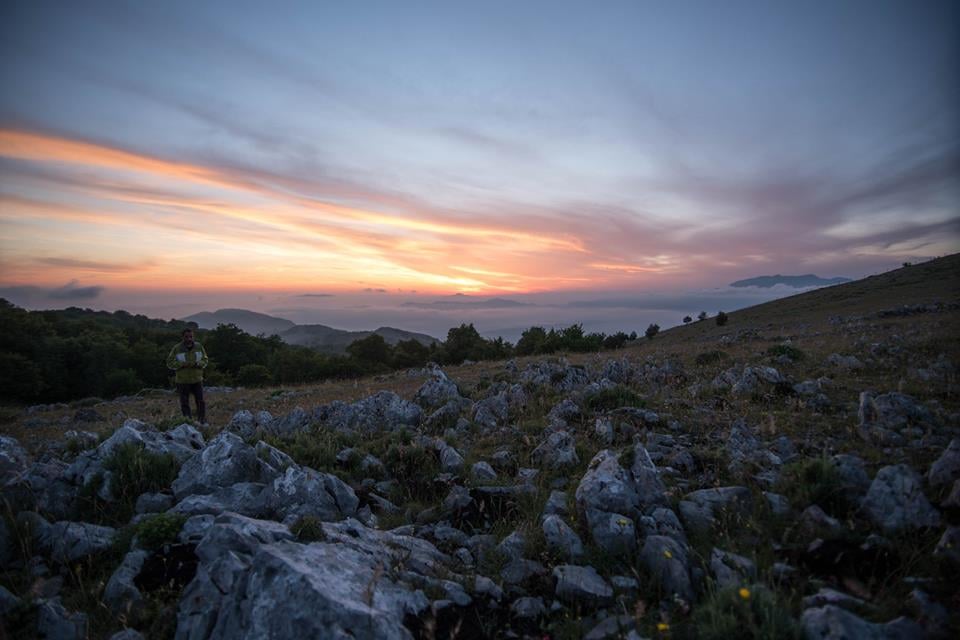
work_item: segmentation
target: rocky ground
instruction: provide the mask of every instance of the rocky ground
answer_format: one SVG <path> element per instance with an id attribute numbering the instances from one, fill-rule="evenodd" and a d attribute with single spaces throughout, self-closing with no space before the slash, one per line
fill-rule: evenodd
<path id="1" fill-rule="evenodd" d="M 734 314 L 725 328 L 708 321 L 673 330 L 620 352 L 574 358 L 537 358 L 440 370 L 436 367 L 364 382 L 338 400 L 306 390 L 214 393 L 211 427 L 149 416 L 147 400 L 30 408 L 13 413 L 0 443 L 0 467 L 5 513 L 0 525 L 0 604 L 6 636 L 14 638 L 642 638 L 952 638 L 960 632 L 960 403 L 957 386 L 957 306 L 955 300 L 776 319 Z"/>

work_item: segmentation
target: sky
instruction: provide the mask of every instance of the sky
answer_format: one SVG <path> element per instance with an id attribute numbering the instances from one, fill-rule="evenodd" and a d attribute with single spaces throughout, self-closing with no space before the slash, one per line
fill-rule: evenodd
<path id="1" fill-rule="evenodd" d="M 791 291 L 733 291 L 725 285 L 740 278 L 779 273 L 857 277 L 960 251 L 960 4 L 951 1 L 729 2 L 272 2 L 35 2 L 3 2 L 0 14 L 0 296 L 31 309 L 76 305 L 173 317 L 231 305 L 354 330 L 386 324 L 441 334 L 444 323 L 475 320 L 488 333 L 526 325 L 579 321 L 599 331 L 643 311 L 676 324 L 678 311 L 731 309 Z M 485 304 L 490 297 L 512 301 L 512 305 Z"/>

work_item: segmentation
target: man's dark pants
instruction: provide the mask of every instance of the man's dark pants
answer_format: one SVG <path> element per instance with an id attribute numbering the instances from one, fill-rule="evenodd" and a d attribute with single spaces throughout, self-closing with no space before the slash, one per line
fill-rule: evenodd
<path id="1" fill-rule="evenodd" d="M 188 418 L 192 417 L 189 399 L 191 394 L 194 396 L 197 407 L 197 415 L 199 422 L 205 423 L 205 405 L 203 393 L 203 385 L 201 381 L 196 383 L 177 383 L 177 391 L 178 389 L 182 415 Z"/>

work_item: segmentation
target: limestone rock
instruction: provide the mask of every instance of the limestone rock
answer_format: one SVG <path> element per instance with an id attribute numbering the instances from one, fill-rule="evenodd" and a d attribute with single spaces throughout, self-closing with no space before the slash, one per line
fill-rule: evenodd
<path id="1" fill-rule="evenodd" d="M 543 519 L 542 528 L 546 542 L 547 548 L 555 552 L 567 560 L 576 559 L 583 555 L 583 545 L 579 537 L 559 515 L 550 515 Z"/>
<path id="2" fill-rule="evenodd" d="M 932 464 L 927 476 L 928 481 L 931 487 L 938 489 L 952 484 L 960 478 L 960 439 L 954 438 L 949 444 L 940 457 Z"/>
<path id="3" fill-rule="evenodd" d="M 693 602 L 695 598 L 695 591 L 691 577 L 690 566 L 686 547 L 674 539 L 663 536 L 648 536 L 640 553 L 640 562 L 660 583 L 667 592 L 675 594 L 689 603 Z"/>
<path id="4" fill-rule="evenodd" d="M 613 589 L 596 571 L 592 566 L 561 565 L 554 568 L 553 575 L 556 580 L 555 594 L 562 601 L 576 605 L 603 606 L 611 603 L 613 599 Z"/>
<path id="5" fill-rule="evenodd" d="M 179 499 L 189 495 L 200 493 L 210 493 L 221 487 L 228 487 L 239 482 L 270 482 L 279 475 L 279 471 L 260 458 L 254 448 L 246 443 L 237 435 L 224 431 L 215 438 L 198 454 L 184 463 L 172 485 L 174 495 Z"/>
<path id="6" fill-rule="evenodd" d="M 862 508 L 872 521 L 886 532 L 891 533 L 903 530 L 937 526 L 940 521 L 939 513 L 930 505 L 922 490 L 922 481 L 919 475 L 907 465 L 901 464 L 884 467 L 878 472 L 862 504 Z"/>

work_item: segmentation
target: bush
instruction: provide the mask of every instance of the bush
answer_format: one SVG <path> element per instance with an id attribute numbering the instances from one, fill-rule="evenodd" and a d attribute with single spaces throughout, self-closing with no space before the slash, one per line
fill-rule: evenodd
<path id="1" fill-rule="evenodd" d="M 702 311 L 698 314 L 697 319 L 701 321 L 706 319 L 708 316 L 707 312 L 703 311 Z"/>
<path id="2" fill-rule="evenodd" d="M 258 364 L 248 364 L 241 366 L 236 376 L 236 380 L 237 384 L 247 386 L 257 386 L 267 384 L 271 382 L 271 375 L 270 371 L 266 366 Z"/>
<path id="3" fill-rule="evenodd" d="M 688 315 L 683 318 L 683 323 L 685 324 L 689 324 L 691 321 L 692 323 L 692 318 Z"/>
<path id="4" fill-rule="evenodd" d="M 786 356 L 791 360 L 796 362 L 804 359 L 805 355 L 801 350 L 791 345 L 781 344 L 769 348 L 766 353 L 772 357 Z"/>
<path id="5" fill-rule="evenodd" d="M 313 516 L 303 516 L 294 523 L 290 529 L 298 541 L 306 543 L 318 541 L 324 541 L 326 537 L 321 520 Z"/>
<path id="6" fill-rule="evenodd" d="M 187 518 L 183 515 L 165 513 L 145 518 L 135 526 L 135 533 L 140 547 L 149 550 L 156 550 L 166 544 L 175 543 Z"/>
<path id="7" fill-rule="evenodd" d="M 433 481 L 439 470 L 439 461 L 434 451 L 418 445 L 395 443 L 389 446 L 384 455 L 382 460 L 387 470 L 399 483 L 406 497 L 410 500 L 418 500 L 431 501 L 437 496 L 438 488 Z"/>
<path id="8" fill-rule="evenodd" d="M 748 587 L 733 587 L 711 593 L 707 599 L 695 608 L 688 624 L 680 629 L 679 637 L 709 640 L 726 640 L 730 638 L 761 640 L 801 639 L 801 630 L 787 608 L 779 602 L 774 592 L 760 585 L 755 585 Z"/>
<path id="9" fill-rule="evenodd" d="M 726 313 L 719 311 L 715 319 L 717 326 L 722 326 L 726 325 L 728 321 L 728 317 Z"/>
<path id="10" fill-rule="evenodd" d="M 658 324 L 653 323 L 648 326 L 645 332 L 646 337 L 651 340 L 658 334 L 660 328 Z"/>
<path id="11" fill-rule="evenodd" d="M 842 517 L 848 513 L 852 506 L 848 500 L 838 471 L 830 459 L 821 457 L 809 459 L 785 465 L 782 471 L 778 484 L 778 491 L 789 498 L 793 506 L 801 510 L 812 504 L 816 504 L 829 514 L 836 517 Z"/>
<path id="12" fill-rule="evenodd" d="M 697 365 L 709 365 L 721 362 L 728 357 L 725 352 L 718 350 L 712 350 L 714 351 L 703 352 L 697 355 L 695 361 Z"/>
<path id="13" fill-rule="evenodd" d="M 111 473 L 110 488 L 111 494 L 115 502 L 108 505 L 92 505 L 102 511 L 102 517 L 108 520 L 121 523 L 127 522 L 132 516 L 136 499 L 142 494 L 148 492 L 156 492 L 169 488 L 179 472 L 179 463 L 172 455 L 150 453 L 140 443 L 123 443 L 115 448 L 112 454 L 104 463 L 104 469 Z M 96 490 L 102 482 L 102 478 L 85 493 L 96 503 Z"/>
<path id="14" fill-rule="evenodd" d="M 603 390 L 587 399 L 586 403 L 588 408 L 593 411 L 607 411 L 622 407 L 642 407 L 646 405 L 643 397 L 628 387 L 620 384 L 615 387 Z"/>

